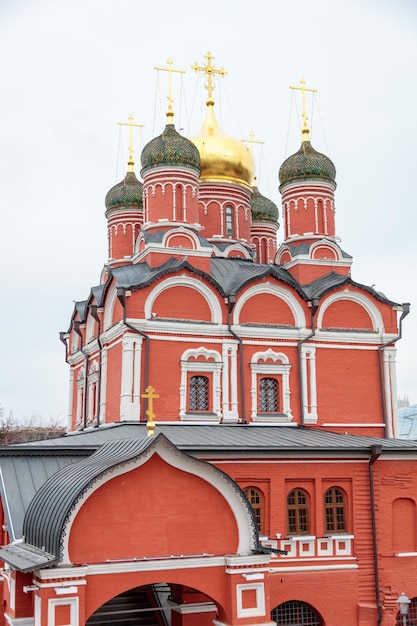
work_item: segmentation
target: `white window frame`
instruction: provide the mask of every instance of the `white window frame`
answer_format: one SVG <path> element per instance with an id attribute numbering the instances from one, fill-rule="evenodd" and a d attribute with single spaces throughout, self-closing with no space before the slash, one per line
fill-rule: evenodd
<path id="1" fill-rule="evenodd" d="M 290 403 L 290 389 L 289 378 L 291 367 L 288 358 L 285 354 L 275 352 L 271 349 L 264 352 L 258 352 L 253 355 L 250 366 L 251 368 L 251 396 L 252 400 L 251 415 L 252 421 L 269 421 L 287 423 L 292 421 L 292 415 Z M 270 415 L 258 412 L 259 402 L 259 385 L 260 377 L 279 377 L 281 385 L 282 413 Z"/>
<path id="2" fill-rule="evenodd" d="M 194 350 L 190 349 L 185 351 L 180 360 L 181 366 L 180 401 L 179 416 L 181 420 L 190 421 L 218 421 L 222 419 L 221 400 L 221 376 L 223 363 L 220 354 L 214 350 L 207 350 L 204 346 Z M 211 380 L 210 382 L 212 395 L 211 402 L 211 412 L 188 412 L 189 400 L 189 374 L 194 375 L 204 375 L 211 374 Z M 198 360 L 200 356 L 205 357 L 206 361 Z"/>

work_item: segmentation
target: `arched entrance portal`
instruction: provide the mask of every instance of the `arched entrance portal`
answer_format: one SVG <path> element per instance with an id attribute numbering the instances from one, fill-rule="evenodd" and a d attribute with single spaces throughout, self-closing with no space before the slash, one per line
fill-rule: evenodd
<path id="1" fill-rule="evenodd" d="M 323 626 L 324 623 L 316 611 L 309 605 L 305 603 L 297 601 L 287 601 L 271 611 L 271 619 L 279 626 Z"/>
<path id="2" fill-rule="evenodd" d="M 86 626 L 104 626 L 108 625 L 115 626 L 181 626 L 191 620 L 193 625 L 200 626 L 211 626 L 217 614 L 217 608 L 215 604 L 209 597 L 195 589 L 181 585 L 165 583 L 156 583 L 132 588 L 114 597 L 104 604 L 91 615 L 86 622 Z"/>

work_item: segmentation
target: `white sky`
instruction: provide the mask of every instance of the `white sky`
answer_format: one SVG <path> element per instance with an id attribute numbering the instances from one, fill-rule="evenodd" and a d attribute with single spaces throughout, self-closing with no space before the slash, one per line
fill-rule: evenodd
<path id="1" fill-rule="evenodd" d="M 185 99 L 180 99 L 179 79 L 174 80 L 175 126 L 188 131 L 187 115 L 191 117 L 191 134 L 197 133 L 201 124 L 205 97 L 190 66 L 211 50 L 218 68 L 224 66 L 229 73 L 215 92 L 217 117 L 225 133 L 247 138 L 252 130 L 265 144 L 258 170 L 260 191 L 280 205 L 277 172 L 284 158 L 298 149 L 301 138 L 293 115 L 290 125 L 291 93 L 287 87 L 305 77 L 309 86 L 318 88 L 318 105 L 311 120 L 313 146 L 331 157 L 337 167 L 336 220 L 342 248 L 354 256 L 352 278 L 375 287 L 396 302 L 412 302 L 412 313 L 404 320 L 403 338 L 398 344 L 398 393 L 417 403 L 417 311 L 416 214 L 417 4 L 414 0 L 218 0 L 199 3 L 195 0 L 60 0 L 1 0 L 0 5 L 0 294 L 0 404 L 20 418 L 35 414 L 45 420 L 67 416 L 68 370 L 58 332 L 68 329 L 74 301 L 86 299 L 107 258 L 104 198 L 108 189 L 125 176 L 128 134 L 123 135 L 123 159 L 118 161 L 119 131 L 116 123 L 132 113 L 136 122 L 146 124 L 142 139 L 146 142 L 163 130 L 168 76 L 160 72 L 161 98 L 153 65 L 164 65 L 171 56 L 175 67 L 188 70 L 183 80 Z M 137 132 L 135 157 L 139 174 L 140 146 Z"/>

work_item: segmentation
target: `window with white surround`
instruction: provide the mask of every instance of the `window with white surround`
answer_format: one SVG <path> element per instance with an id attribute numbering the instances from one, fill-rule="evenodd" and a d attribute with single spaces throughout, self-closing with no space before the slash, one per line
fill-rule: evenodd
<path id="1" fill-rule="evenodd" d="M 210 407 L 209 398 L 209 378 L 206 376 L 197 375 L 199 376 L 191 376 L 189 380 L 189 411 L 209 411 Z"/>
<path id="2" fill-rule="evenodd" d="M 183 420 L 197 420 L 218 421 L 222 418 L 221 403 L 221 377 L 223 362 L 220 354 L 216 351 L 201 347 L 196 349 L 190 349 L 184 352 L 181 358 L 180 408 L 179 417 Z"/>
<path id="3" fill-rule="evenodd" d="M 225 209 L 225 224 L 226 236 L 230 237 L 234 237 L 233 220 L 233 207 L 229 205 L 227 205 Z"/>
<path id="4" fill-rule="evenodd" d="M 251 418 L 254 421 L 289 422 L 293 419 L 290 406 L 290 391 L 289 378 L 291 366 L 286 355 L 270 349 L 264 352 L 258 352 L 253 355 L 251 362 L 251 397 L 252 399 Z"/>
<path id="5" fill-rule="evenodd" d="M 278 413 L 280 410 L 280 381 L 278 377 L 261 377 L 259 380 L 259 412 L 273 413 L 274 412 Z"/>

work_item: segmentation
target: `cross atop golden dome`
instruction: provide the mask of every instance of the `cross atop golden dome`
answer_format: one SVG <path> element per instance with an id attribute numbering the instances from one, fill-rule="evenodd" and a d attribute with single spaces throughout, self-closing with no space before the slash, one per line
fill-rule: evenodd
<path id="1" fill-rule="evenodd" d="M 208 92 L 207 103 L 214 104 L 213 95 L 213 91 L 215 88 L 215 86 L 213 78 L 215 74 L 220 75 L 224 77 L 227 73 L 223 68 L 217 69 L 213 66 L 212 61 L 215 57 L 208 51 L 204 58 L 208 60 L 205 66 L 199 66 L 198 63 L 194 63 L 191 67 L 193 69 L 197 72 L 199 71 L 204 73 L 207 79 L 204 85 Z"/>

